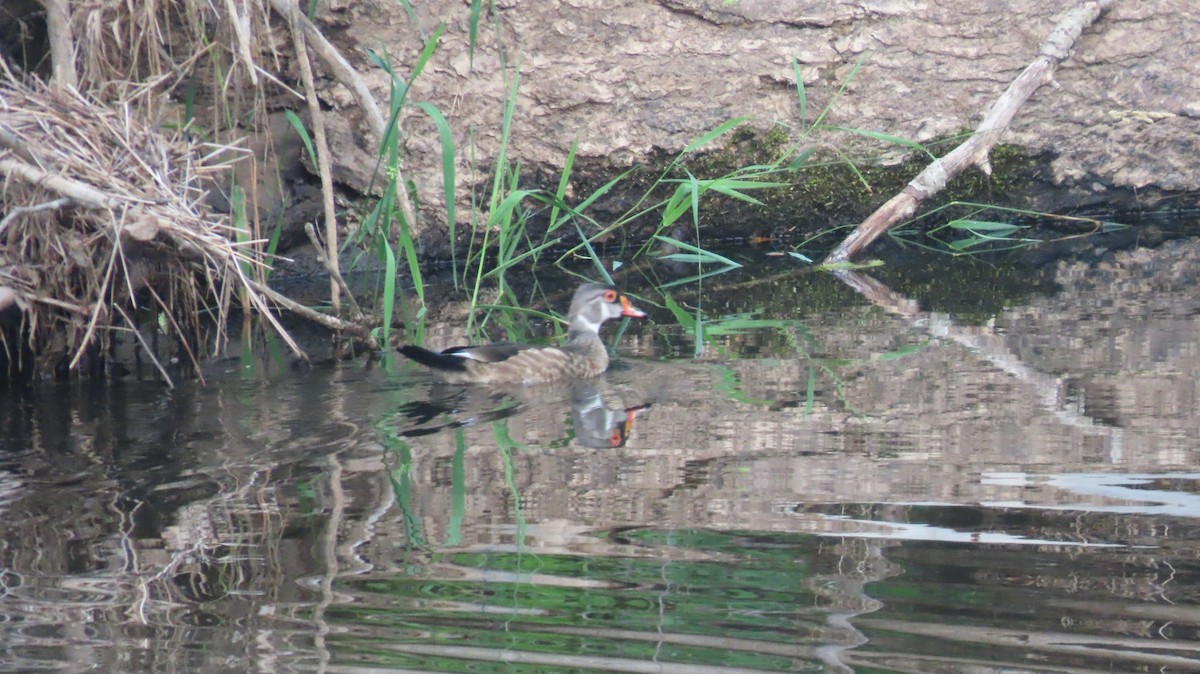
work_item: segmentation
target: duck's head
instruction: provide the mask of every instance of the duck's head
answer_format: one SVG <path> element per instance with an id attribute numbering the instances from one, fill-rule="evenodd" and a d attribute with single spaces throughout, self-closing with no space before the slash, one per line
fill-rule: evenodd
<path id="1" fill-rule="evenodd" d="M 620 317 L 644 318 L 647 314 L 633 306 L 625 295 L 612 285 L 596 283 L 589 283 L 580 286 L 576 291 L 568 312 L 569 332 L 586 332 L 592 334 L 598 334 L 601 324 L 610 319 Z"/>

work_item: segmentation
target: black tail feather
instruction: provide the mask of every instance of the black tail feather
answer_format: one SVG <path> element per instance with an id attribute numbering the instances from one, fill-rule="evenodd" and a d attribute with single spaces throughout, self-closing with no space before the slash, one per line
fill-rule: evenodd
<path id="1" fill-rule="evenodd" d="M 399 352 L 406 357 L 420 364 L 435 370 L 458 372 L 465 371 L 465 359 L 461 357 L 446 355 L 413 345 L 403 345 L 398 348 Z"/>

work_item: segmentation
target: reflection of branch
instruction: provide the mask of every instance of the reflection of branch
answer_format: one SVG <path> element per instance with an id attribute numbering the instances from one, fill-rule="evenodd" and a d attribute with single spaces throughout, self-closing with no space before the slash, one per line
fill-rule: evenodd
<path id="1" fill-rule="evenodd" d="M 892 314 L 898 315 L 910 321 L 916 320 L 920 313 L 919 303 L 893 291 L 885 285 L 868 275 L 856 272 L 843 270 L 834 270 L 834 275 L 877 306 Z"/>
<path id="2" fill-rule="evenodd" d="M 898 194 L 881 206 L 844 239 L 826 259 L 826 263 L 848 261 L 891 227 L 911 216 L 919 204 L 942 189 L 948 181 L 972 166 L 977 166 L 986 174 L 992 174 L 988 154 L 1019 109 L 1034 91 L 1044 84 L 1053 82 L 1054 73 L 1059 63 L 1066 59 L 1083 29 L 1092 24 L 1113 0 L 1096 0 L 1081 4 L 1064 17 L 1040 46 L 1038 57 L 1016 78 L 996 101 L 972 136 L 943 158 L 934 160 Z"/>
<path id="3" fill-rule="evenodd" d="M 314 645 L 318 652 L 322 672 L 328 667 L 332 655 L 325 640 L 331 629 L 325 613 L 334 600 L 332 585 L 339 572 L 337 548 L 338 536 L 343 523 L 346 501 L 342 483 L 343 469 L 340 460 L 335 452 L 328 457 L 329 467 L 329 486 L 330 510 L 324 533 L 321 538 L 321 554 L 325 567 L 320 582 L 320 598 L 313 610 L 313 620 L 317 628 L 314 638 Z"/>
<path id="4" fill-rule="evenodd" d="M 1038 393 L 1039 403 L 1067 426 L 1095 428 L 1106 431 L 1113 442 L 1109 452 L 1115 461 L 1122 452 L 1123 429 L 1096 421 L 1079 411 L 1064 406 L 1060 400 L 1061 378 L 1044 373 L 1023 362 L 1018 355 L 1012 352 L 1004 338 L 993 333 L 983 333 L 955 324 L 947 314 L 921 313 L 916 302 L 905 298 L 877 280 L 860 272 L 843 270 L 836 270 L 834 275 L 851 287 L 874 305 L 915 325 L 920 324 L 931 336 L 951 341 L 976 353 L 993 366 L 1017 379 L 1027 383 Z"/>

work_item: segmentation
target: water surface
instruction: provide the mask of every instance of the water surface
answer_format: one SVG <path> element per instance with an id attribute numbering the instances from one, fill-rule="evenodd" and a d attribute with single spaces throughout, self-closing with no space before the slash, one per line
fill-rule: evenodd
<path id="1" fill-rule="evenodd" d="M 1200 256 L 1190 242 L 1052 266 L 1038 273 L 975 267 L 920 283 L 902 270 L 841 278 L 774 268 L 658 292 L 645 279 L 628 281 L 653 320 L 625 330 L 616 367 L 602 379 L 570 385 L 502 390 L 441 386 L 401 359 L 267 370 L 259 361 L 233 361 L 173 390 L 133 379 L 108 386 L 54 385 L 2 394 L 0 414 L 0 671 L 32 671 L 869 672 L 1164 672 L 1200 670 L 1198 393 L 1200 297 L 1195 291 Z M 430 342 L 443 345 L 458 335 L 455 322 L 429 325 Z"/>

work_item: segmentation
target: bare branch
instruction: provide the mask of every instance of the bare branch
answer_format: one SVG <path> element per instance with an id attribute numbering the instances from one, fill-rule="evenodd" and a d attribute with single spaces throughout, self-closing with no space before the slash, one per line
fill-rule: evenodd
<path id="1" fill-rule="evenodd" d="M 316 311 L 285 296 L 266 285 L 247 279 L 247 283 L 261 295 L 300 317 L 310 320 L 331 329 L 353 335 L 363 340 L 373 349 L 378 349 L 379 345 L 372 335 L 368 327 L 347 321 Z"/>
<path id="2" fill-rule="evenodd" d="M 347 284 L 341 275 L 336 263 L 326 251 L 317 238 L 315 229 L 311 223 L 306 222 L 304 228 L 316 254 L 333 281 L 345 294 L 355 318 L 360 318 L 364 315 Z M 336 251 L 336 246 L 329 246 L 329 248 Z"/>
<path id="3" fill-rule="evenodd" d="M 51 174 L 41 169 L 12 158 L 0 158 L 0 173 L 51 190 L 88 206 L 99 208 L 114 208 L 120 205 L 118 200 L 86 184 Z"/>
<path id="4" fill-rule="evenodd" d="M 1094 22 L 1113 0 L 1094 0 L 1081 4 L 1062 19 L 1039 48 L 1039 55 L 1009 86 L 993 105 L 971 138 L 928 166 L 901 191 L 864 220 L 826 259 L 826 263 L 847 262 L 890 228 L 912 216 L 921 203 L 942 189 L 948 181 L 972 166 L 977 166 L 987 174 L 991 172 L 988 155 L 1019 109 L 1034 91 L 1052 80 L 1057 66 L 1067 57 L 1082 31 Z"/>
<path id="5" fill-rule="evenodd" d="M 42 0 L 46 10 L 47 31 L 50 43 L 53 78 L 56 87 L 76 89 L 78 85 L 78 78 L 75 67 L 75 43 L 70 22 L 70 13 L 67 0 Z"/>
<path id="6" fill-rule="evenodd" d="M 299 4 L 293 4 L 289 22 L 292 28 L 293 41 L 296 51 L 312 125 L 325 214 L 325 231 L 329 254 L 320 252 L 320 248 L 314 236 L 310 236 L 331 276 L 330 283 L 331 304 L 335 314 L 341 311 L 341 291 L 338 255 L 338 237 L 331 164 L 323 114 L 316 93 L 312 69 L 308 54 L 306 34 L 298 25 L 303 16 Z"/>
<path id="7" fill-rule="evenodd" d="M 0 236 L 4 231 L 13 219 L 19 216 L 29 214 L 50 210 L 57 210 L 67 207 L 74 202 L 69 198 L 60 198 L 39 204 L 27 206 L 19 206 L 11 207 L 3 219 L 0 219 Z"/>
<path id="8" fill-rule="evenodd" d="M 368 86 L 349 62 L 324 36 L 316 26 L 302 13 L 297 13 L 295 23 L 303 27 L 309 44 L 338 80 L 353 92 L 361 107 L 377 143 L 381 143 L 385 136 L 387 128 L 384 116 Z M 402 171 L 397 170 L 395 180 L 397 185 L 396 196 L 403 215 L 410 224 L 416 222 L 414 207 L 409 198 L 405 179 Z M 290 20 L 293 15 L 291 3 L 287 0 L 270 0 L 272 8 L 282 16 Z"/>

